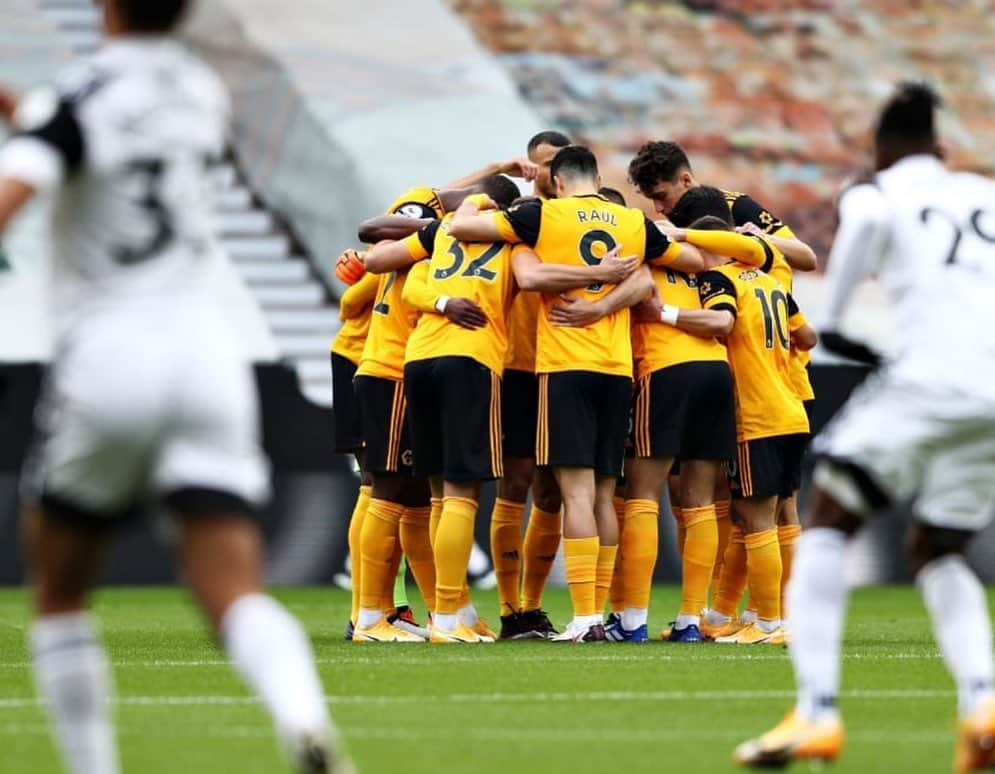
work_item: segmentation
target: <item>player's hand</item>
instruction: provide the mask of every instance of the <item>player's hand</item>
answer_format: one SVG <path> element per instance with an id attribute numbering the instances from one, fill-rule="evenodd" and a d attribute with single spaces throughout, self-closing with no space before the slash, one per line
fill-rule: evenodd
<path id="1" fill-rule="evenodd" d="M 556 327 L 585 327 L 591 325 L 604 316 L 602 309 L 598 303 L 585 300 L 566 294 L 560 294 L 560 301 L 552 307 L 549 313 L 549 319 Z"/>
<path id="2" fill-rule="evenodd" d="M 535 180 L 539 172 L 539 166 L 523 157 L 518 157 L 501 162 L 499 168 L 499 173 L 505 174 L 514 177 L 522 178 L 530 182 Z"/>
<path id="3" fill-rule="evenodd" d="M 655 292 L 652 296 L 636 304 L 631 307 L 631 315 L 633 322 L 642 323 L 649 323 L 660 322 L 661 318 L 662 305 L 658 296 Z"/>
<path id="4" fill-rule="evenodd" d="M 498 209 L 498 205 L 485 193 L 472 194 L 466 197 L 461 204 L 461 209 L 465 204 L 469 209 L 469 205 L 475 205 L 477 211 L 494 210 Z"/>
<path id="5" fill-rule="evenodd" d="M 353 285 L 364 275 L 366 270 L 364 261 L 366 253 L 350 248 L 343 251 L 336 261 L 335 276 L 341 281 L 347 285 Z"/>
<path id="6" fill-rule="evenodd" d="M 461 327 L 472 330 L 487 326 L 487 318 L 483 311 L 473 300 L 466 298 L 450 298 L 447 302 L 445 307 L 444 316 Z"/>
<path id="7" fill-rule="evenodd" d="M 641 265 L 634 255 L 618 257 L 619 247 L 615 247 L 604 255 L 599 264 L 595 266 L 593 272 L 597 281 L 601 283 L 612 284 L 619 284 L 632 274 Z"/>
<path id="8" fill-rule="evenodd" d="M 667 219 L 662 221 L 657 221 L 656 225 L 659 231 L 667 237 L 670 241 L 677 242 L 685 242 L 687 237 L 686 229 L 676 227 Z"/>
<path id="9" fill-rule="evenodd" d="M 737 233 L 756 236 L 766 236 L 766 232 L 758 225 L 752 222 L 747 222 L 735 229 Z"/>
<path id="10" fill-rule="evenodd" d="M 19 95 L 12 89 L 4 85 L 0 85 L 0 117 L 9 125 L 13 123 L 14 116 L 19 102 Z"/>

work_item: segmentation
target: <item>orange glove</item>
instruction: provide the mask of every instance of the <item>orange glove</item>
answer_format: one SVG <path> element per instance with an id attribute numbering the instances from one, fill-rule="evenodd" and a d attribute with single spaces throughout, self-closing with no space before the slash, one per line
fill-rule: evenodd
<path id="1" fill-rule="evenodd" d="M 354 285 L 366 272 L 364 261 L 365 257 L 365 252 L 360 252 L 354 249 L 350 248 L 342 252 L 336 261 L 335 276 L 341 281 L 347 285 Z"/>

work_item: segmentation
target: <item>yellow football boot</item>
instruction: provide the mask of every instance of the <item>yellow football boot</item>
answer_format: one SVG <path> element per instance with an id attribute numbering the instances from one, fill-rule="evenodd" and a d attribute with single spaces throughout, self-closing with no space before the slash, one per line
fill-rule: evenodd
<path id="1" fill-rule="evenodd" d="M 481 635 L 472 628 L 465 625 L 466 624 L 458 623 L 456 628 L 450 631 L 443 630 L 434 625 L 430 627 L 430 633 L 429 642 L 439 644 L 469 644 L 490 643 L 494 643 L 494 638 Z"/>
<path id="2" fill-rule="evenodd" d="M 778 725 L 763 735 L 740 744 L 734 751 L 734 759 L 741 765 L 760 768 L 782 767 L 795 760 L 817 760 L 825 762 L 834 761 L 840 754 L 844 741 L 844 728 L 838 716 L 819 722 L 808 721 L 792 710 Z"/>
<path id="3" fill-rule="evenodd" d="M 991 768 L 995 763 L 995 700 L 989 699 L 981 704 L 970 716 L 960 722 L 955 750 L 954 772 L 964 772 Z"/>
<path id="4" fill-rule="evenodd" d="M 715 642 L 721 644 L 762 644 L 769 643 L 775 640 L 779 640 L 780 644 L 784 644 L 784 636 L 782 627 L 778 627 L 769 632 L 762 629 L 753 622 L 733 634 L 716 638 Z"/>

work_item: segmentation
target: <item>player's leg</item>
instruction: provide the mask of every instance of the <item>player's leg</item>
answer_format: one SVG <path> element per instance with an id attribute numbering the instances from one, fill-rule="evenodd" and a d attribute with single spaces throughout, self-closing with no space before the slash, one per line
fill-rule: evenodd
<path id="1" fill-rule="evenodd" d="M 654 571 L 658 557 L 660 500 L 673 459 L 669 457 L 658 459 L 650 457 L 635 457 L 627 461 L 627 497 L 624 508 L 624 525 L 621 536 L 621 549 L 626 558 L 623 568 L 626 606 L 621 612 L 621 637 L 605 634 L 613 639 L 648 641 L 646 626 Z"/>
<path id="2" fill-rule="evenodd" d="M 595 513 L 596 485 L 593 468 L 564 466 L 553 468 L 563 500 L 564 516 L 563 539 L 566 577 L 573 610 L 573 618 L 563 634 L 557 636 L 568 641 L 583 641 L 589 632 L 591 639 L 603 639 L 603 628 L 601 618 L 596 606 L 596 588 L 597 566 L 600 544 Z"/>
<path id="3" fill-rule="evenodd" d="M 46 704 L 68 770 L 101 774 L 114 774 L 119 771 L 118 753 L 114 737 L 111 710 L 112 681 L 109 661 L 99 640 L 91 617 L 86 611 L 86 598 L 95 581 L 104 552 L 106 529 L 71 526 L 72 509 L 65 506 L 51 505 L 30 510 L 24 520 L 28 565 L 34 588 L 35 619 L 31 627 L 30 644 L 36 685 Z"/>
<path id="4" fill-rule="evenodd" d="M 722 465 L 718 460 L 682 459 L 680 497 L 685 534 L 682 562 L 682 597 L 680 609 L 669 639 L 680 642 L 700 642 L 702 631 L 701 612 L 706 608 L 708 588 L 711 582 L 718 549 L 719 536 L 714 499 L 714 486 L 717 474 Z M 706 627 L 706 636 L 716 633 Z"/>
<path id="5" fill-rule="evenodd" d="M 474 527 L 482 481 L 498 478 L 502 475 L 501 390 L 499 377 L 483 365 L 465 357 L 439 357 L 436 373 L 436 388 L 446 409 L 441 422 L 444 489 L 443 510 L 434 546 L 436 565 L 436 607 L 431 638 L 433 642 L 492 642 L 495 637 L 464 596 L 466 573 L 473 545 Z"/>
<path id="6" fill-rule="evenodd" d="M 363 471 L 362 458 L 362 428 L 354 384 L 356 364 L 335 352 L 330 352 L 333 396 L 334 447 L 335 453 L 355 455 L 359 469 Z M 358 612 L 361 565 L 359 542 L 363 520 L 369 501 L 373 478 L 368 473 L 362 473 L 356 501 L 349 522 L 348 538 L 351 572 L 352 608 L 346 630 L 346 639 L 351 639 Z"/>
<path id="7" fill-rule="evenodd" d="M 509 369 L 504 372 L 501 383 L 502 425 L 503 432 L 504 474 L 497 484 L 497 493 L 490 519 L 490 541 L 500 609 L 502 639 L 517 639 L 532 634 L 523 628 L 520 613 L 520 586 L 523 547 L 522 524 L 529 490 L 535 470 L 535 423 L 537 396 L 535 374 Z"/>
<path id="8" fill-rule="evenodd" d="M 409 567 L 425 604 L 426 614 L 430 615 L 434 602 L 435 577 L 434 572 L 434 559 L 430 539 L 431 494 L 428 480 L 422 477 L 412 476 L 406 487 L 402 500 L 404 507 L 399 525 L 398 537 L 401 556 L 395 578 L 405 581 L 405 572 Z M 398 597 L 396 582 L 391 595 L 395 610 L 388 617 L 389 623 L 412 634 L 427 638 L 429 628 L 420 626 L 406 600 Z"/>
<path id="9" fill-rule="evenodd" d="M 596 475 L 595 516 L 598 527 L 599 549 L 596 572 L 595 593 L 595 605 L 599 616 L 603 616 L 614 574 L 619 544 L 619 531 L 616 502 L 617 476 Z"/>
<path id="10" fill-rule="evenodd" d="M 323 759 L 334 749 L 333 731 L 309 639 L 297 620 L 262 590 L 262 540 L 257 526 L 246 516 L 245 505 L 224 493 L 198 490 L 177 491 L 166 500 L 183 513 L 181 551 L 184 576 L 222 642 L 233 664 L 270 711 L 279 735 L 304 770 L 335 771 L 334 763 Z"/>
<path id="11" fill-rule="evenodd" d="M 356 379 L 356 388 L 366 445 L 364 462 L 373 479 L 371 495 L 360 533 L 360 605 L 353 642 L 386 641 L 414 642 L 422 639 L 389 624 L 385 615 L 384 605 L 392 606 L 392 590 L 400 544 L 400 523 L 406 505 L 405 496 L 412 474 L 412 455 L 407 423 L 407 402 L 404 382 L 359 375 Z"/>
<path id="12" fill-rule="evenodd" d="M 612 622 L 621 622 L 621 612 L 626 607 L 623 560 L 624 527 L 626 488 L 625 482 L 628 469 L 628 459 L 624 467 L 625 472 L 622 479 L 617 482 L 613 499 L 619 537 L 619 548 L 616 558 L 615 566 L 608 595 L 609 603 L 612 613 L 606 620 L 606 629 Z"/>
<path id="13" fill-rule="evenodd" d="M 784 619 L 788 618 L 786 599 L 786 592 L 792 572 L 795 546 L 802 531 L 797 506 L 797 489 L 790 496 L 779 500 L 778 507 L 777 521 L 778 541 L 782 564 L 781 596 L 782 600 L 782 612 Z"/>
<path id="14" fill-rule="evenodd" d="M 546 637 L 552 636 L 558 633 L 542 607 L 542 594 L 562 541 L 562 501 L 558 484 L 549 466 L 536 468 L 532 484 L 532 504 L 523 542 L 521 605 L 523 628 Z"/>

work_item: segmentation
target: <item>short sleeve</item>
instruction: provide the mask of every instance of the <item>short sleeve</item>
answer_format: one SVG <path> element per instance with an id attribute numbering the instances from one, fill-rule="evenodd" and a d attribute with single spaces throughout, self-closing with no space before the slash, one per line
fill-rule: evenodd
<path id="1" fill-rule="evenodd" d="M 788 323 L 789 331 L 792 333 L 808 325 L 808 321 L 793 298 L 789 293 L 788 298 L 788 315 L 789 313 Z"/>
<path id="2" fill-rule="evenodd" d="M 21 180 L 38 188 L 52 187 L 81 167 L 85 153 L 84 134 L 76 113 L 75 103 L 59 95 L 53 88 L 43 88 L 30 93 L 21 100 L 14 118 L 14 135 L 0 153 L 0 174 Z"/>
<path id="3" fill-rule="evenodd" d="M 698 276 L 699 299 L 704 309 L 729 311 L 735 317 L 737 313 L 737 293 L 734 283 L 723 273 L 716 271 L 708 271 Z"/>
<path id="4" fill-rule="evenodd" d="M 440 221 L 434 220 L 415 233 L 410 235 L 404 239 L 404 243 L 407 248 L 409 253 L 414 260 L 420 260 L 429 257 L 433 253 L 435 239 L 440 225 Z"/>
<path id="5" fill-rule="evenodd" d="M 752 197 L 746 194 L 740 194 L 732 201 L 731 212 L 735 226 L 741 226 L 748 222 L 753 223 L 762 229 L 769 235 L 787 227 L 777 218 Z"/>
<path id="6" fill-rule="evenodd" d="M 680 245 L 671 241 L 650 219 L 644 216 L 644 225 L 646 237 L 644 254 L 645 260 L 655 266 L 670 265 L 681 253 Z"/>
<path id="7" fill-rule="evenodd" d="M 513 207 L 506 212 L 500 210 L 494 214 L 494 221 L 504 241 L 511 243 L 522 242 L 534 247 L 538 241 L 541 224 L 542 212 L 542 201 L 529 201 Z"/>

